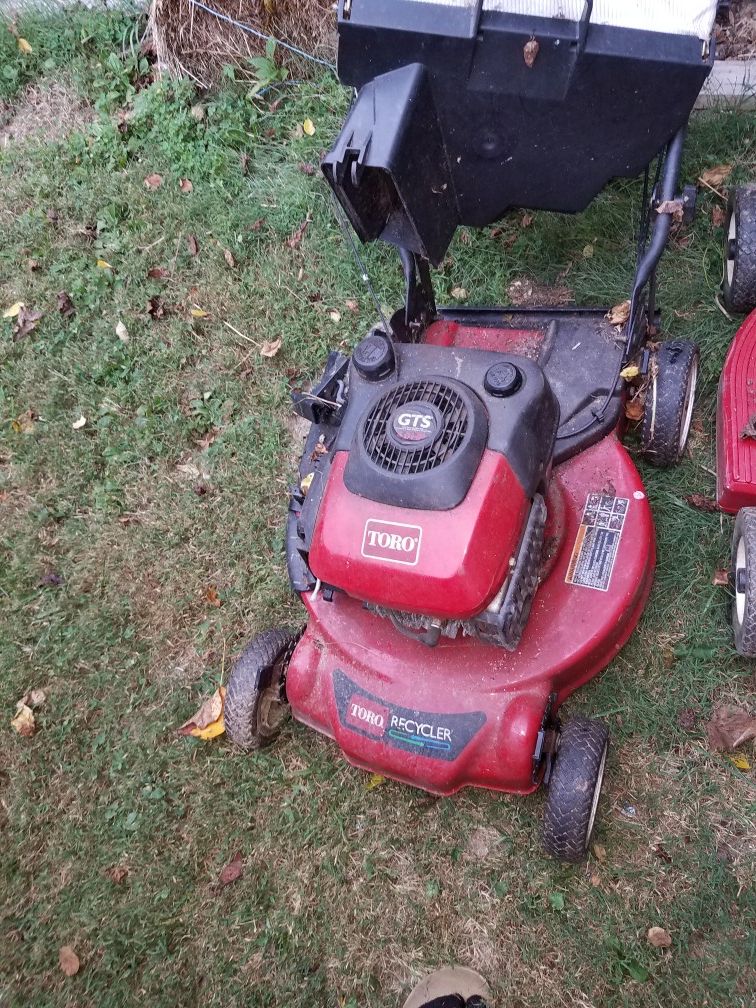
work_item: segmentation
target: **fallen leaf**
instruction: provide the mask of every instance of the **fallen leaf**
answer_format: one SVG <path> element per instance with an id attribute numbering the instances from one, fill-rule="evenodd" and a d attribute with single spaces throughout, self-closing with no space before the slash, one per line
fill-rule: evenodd
<path id="1" fill-rule="evenodd" d="M 718 569 L 714 571 L 712 578 L 712 585 L 717 586 L 728 586 L 730 582 L 730 572 L 725 569 Z"/>
<path id="2" fill-rule="evenodd" d="M 96 262 L 96 266 L 100 269 L 105 270 L 112 270 L 112 265 L 108 262 L 102 258 L 98 258 Z"/>
<path id="3" fill-rule="evenodd" d="M 156 266 L 147 271 L 147 278 L 158 280 L 170 279 L 170 272 L 165 266 Z"/>
<path id="4" fill-rule="evenodd" d="M 713 227 L 721 227 L 724 225 L 726 218 L 726 212 L 720 205 L 716 205 L 712 208 L 711 217 L 711 222 Z"/>
<path id="5" fill-rule="evenodd" d="M 87 422 L 87 418 L 82 414 L 72 425 L 72 430 L 80 430 L 85 426 Z"/>
<path id="6" fill-rule="evenodd" d="M 119 320 L 115 328 L 115 332 L 119 340 L 126 344 L 129 340 L 129 334 L 127 329 L 124 323 Z"/>
<path id="7" fill-rule="evenodd" d="M 756 439 L 756 415 L 752 415 L 741 432 L 740 437 L 745 439 L 746 438 Z"/>
<path id="8" fill-rule="evenodd" d="M 602 844 L 593 843 L 592 848 L 593 854 L 600 863 L 605 863 L 607 856 L 606 849 Z"/>
<path id="9" fill-rule="evenodd" d="M 40 311 L 31 310 L 23 306 L 17 317 L 16 323 L 13 330 L 13 337 L 14 341 L 18 341 L 26 336 L 30 333 L 35 330 L 44 313 Z"/>
<path id="10" fill-rule="evenodd" d="M 713 513 L 719 510 L 717 502 L 715 499 L 699 494 L 692 494 L 683 498 L 685 502 L 691 507 L 697 510 L 704 512 Z"/>
<path id="11" fill-rule="evenodd" d="M 664 846 L 660 843 L 656 843 L 653 847 L 654 854 L 666 863 L 672 863 L 672 858 Z"/>
<path id="12" fill-rule="evenodd" d="M 451 297 L 457 300 L 466 300 L 468 296 L 468 292 L 464 287 L 460 286 L 454 286 L 451 291 Z"/>
<path id="13" fill-rule="evenodd" d="M 341 315 L 339 311 L 334 309 L 329 312 L 329 316 L 333 322 L 338 323 L 341 321 Z"/>
<path id="14" fill-rule="evenodd" d="M 223 712 L 226 692 L 225 687 L 220 686 L 209 698 L 205 699 L 198 711 L 178 729 L 180 735 L 188 735 L 205 740 L 211 739 L 223 733 L 225 729 L 223 718 Z"/>
<path id="15" fill-rule="evenodd" d="M 219 428 L 213 427 L 203 435 L 203 437 L 195 440 L 195 443 L 200 450 L 205 450 L 213 444 L 220 432 Z"/>
<path id="16" fill-rule="evenodd" d="M 230 249 L 224 249 L 224 258 L 227 264 L 231 268 L 236 268 L 236 261 Z"/>
<path id="17" fill-rule="evenodd" d="M 162 299 L 158 296 L 152 296 L 149 300 L 146 307 L 146 311 L 152 318 L 157 319 L 162 318 L 165 314 L 165 307 Z"/>
<path id="18" fill-rule="evenodd" d="M 17 733 L 23 737 L 31 737 L 35 734 L 36 727 L 34 715 L 31 707 L 22 701 L 17 704 L 15 715 L 10 722 L 12 727 Z"/>
<path id="19" fill-rule="evenodd" d="M 3 319 L 9 319 L 16 318 L 22 309 L 25 307 L 24 302 L 17 301 L 6 309 L 3 313 Z"/>
<path id="20" fill-rule="evenodd" d="M 12 421 L 11 426 L 15 433 L 29 434 L 34 432 L 36 428 L 36 422 L 39 416 L 31 409 L 25 412 Z"/>
<path id="21" fill-rule="evenodd" d="M 297 249 L 300 245 L 309 225 L 311 218 L 309 213 L 305 219 L 286 241 L 287 246 L 292 249 Z"/>
<path id="22" fill-rule="evenodd" d="M 193 189 L 192 181 L 186 178 L 179 179 L 179 189 L 184 193 L 191 193 Z"/>
<path id="23" fill-rule="evenodd" d="M 620 377 L 625 380 L 629 381 L 639 376 L 640 374 L 640 370 L 638 366 L 634 365 L 629 365 L 620 372 Z"/>
<path id="24" fill-rule="evenodd" d="M 312 137 L 316 133 L 316 128 L 311 118 L 307 117 L 302 124 L 303 132 L 308 136 Z"/>
<path id="25" fill-rule="evenodd" d="M 56 303 L 57 309 L 63 317 L 63 318 L 68 319 L 72 317 L 76 314 L 76 309 L 69 294 L 66 291 L 62 290 L 56 294 Z"/>
<path id="26" fill-rule="evenodd" d="M 626 402 L 625 407 L 625 415 L 627 419 L 633 422 L 638 422 L 643 418 L 644 412 L 644 404 L 640 396 L 638 396 Z"/>
<path id="27" fill-rule="evenodd" d="M 628 299 L 612 307 L 606 316 L 607 319 L 611 325 L 618 326 L 624 325 L 629 319 L 631 310 L 631 301 Z"/>
<path id="28" fill-rule="evenodd" d="M 316 169 L 314 165 L 307 162 L 303 162 L 298 165 L 300 171 L 307 176 L 312 176 L 316 174 Z"/>
<path id="29" fill-rule="evenodd" d="M 79 972 L 80 966 L 80 960 L 74 950 L 71 946 L 62 946 L 59 951 L 59 964 L 60 968 L 65 975 L 69 977 L 73 977 Z"/>
<path id="30" fill-rule="evenodd" d="M 715 188 L 720 185 L 728 178 L 732 171 L 733 166 L 729 164 L 723 164 L 711 168 L 702 173 L 699 177 L 699 181 L 703 184 Z"/>
<path id="31" fill-rule="evenodd" d="M 260 348 L 260 352 L 261 356 L 269 358 L 275 357 L 279 351 L 282 345 L 282 339 L 280 338 L 273 341 L 265 341 Z"/>
<path id="32" fill-rule="evenodd" d="M 229 862 L 224 866 L 219 875 L 219 884 L 225 886 L 235 882 L 243 875 L 243 860 L 241 852 L 237 851 L 233 855 Z"/>
<path id="33" fill-rule="evenodd" d="M 145 187 L 152 190 L 159 188 L 163 182 L 163 177 L 157 173 L 152 173 L 145 177 L 144 182 Z"/>
<path id="34" fill-rule="evenodd" d="M 593 257 L 594 253 L 594 247 L 592 244 L 588 244 L 583 248 L 582 252 L 583 258 L 589 259 Z"/>
<path id="35" fill-rule="evenodd" d="M 188 251 L 190 255 L 194 257 L 198 254 L 199 250 L 198 241 L 194 235 L 191 234 L 187 236 L 186 242 Z"/>
<path id="36" fill-rule="evenodd" d="M 365 790 L 370 791 L 382 785 L 386 782 L 386 778 L 378 773 L 372 773 L 365 785 Z"/>
<path id="37" fill-rule="evenodd" d="M 217 589 L 215 585 L 209 585 L 204 593 L 205 599 L 209 604 L 216 607 L 220 607 L 222 605 L 222 601 L 217 592 Z"/>
<path id="38" fill-rule="evenodd" d="M 28 269 L 32 272 L 36 271 L 40 268 L 40 264 L 38 260 L 34 259 L 29 259 L 26 264 Z"/>
<path id="39" fill-rule="evenodd" d="M 312 483 L 314 476 L 314 472 L 312 472 L 303 477 L 300 483 L 300 487 L 303 493 L 307 494 Z"/>
<path id="40" fill-rule="evenodd" d="M 671 200 L 661 201 L 656 208 L 656 212 L 660 215 L 670 215 L 675 220 L 679 222 L 683 221 L 684 209 L 684 204 L 681 198 L 677 200 Z"/>
<path id="41" fill-rule="evenodd" d="M 43 705 L 47 699 L 47 693 L 41 689 L 32 689 L 25 694 L 21 702 L 28 706 L 33 710 Z"/>
<path id="42" fill-rule="evenodd" d="M 528 228 L 533 223 L 534 217 L 530 214 L 525 213 L 521 219 L 521 228 Z"/>
<path id="43" fill-rule="evenodd" d="M 33 49 L 30 43 L 24 38 L 19 36 L 17 39 L 17 46 L 20 51 L 25 54 L 29 54 L 33 53 Z"/>
<path id="44" fill-rule="evenodd" d="M 680 727 L 688 731 L 692 731 L 697 725 L 699 718 L 699 714 L 693 708 L 687 707 L 681 709 L 677 715 L 677 722 Z"/>
<path id="45" fill-rule="evenodd" d="M 359 310 L 359 304 L 357 300 L 353 299 L 347 299 L 345 302 L 345 306 L 350 312 L 357 313 Z"/>
<path id="46" fill-rule="evenodd" d="M 733 705 L 725 705 L 715 709 L 710 720 L 706 725 L 706 732 L 710 746 L 715 751 L 734 751 L 750 740 L 756 739 L 756 719 L 746 710 Z"/>
<path id="47" fill-rule="evenodd" d="M 203 309 L 198 307 L 194 307 L 190 309 L 190 315 L 195 319 L 202 319 L 208 317 L 208 313 Z"/>
<path id="48" fill-rule="evenodd" d="M 658 926 L 655 926 L 648 929 L 647 934 L 647 940 L 654 948 L 669 948 L 672 944 L 672 938 L 668 931 Z"/>
<path id="49" fill-rule="evenodd" d="M 528 68 L 532 68 L 538 55 L 540 48 L 538 41 L 533 37 L 525 44 L 523 50 L 523 55 L 525 63 Z"/>
<path id="50" fill-rule="evenodd" d="M 747 771 L 751 769 L 751 764 L 748 758 L 743 754 L 738 753 L 736 754 L 729 754 L 727 758 L 736 768 L 742 771 Z"/>
<path id="51" fill-rule="evenodd" d="M 125 866 L 114 866 L 106 870 L 105 874 L 107 878 L 111 880 L 114 884 L 119 885 L 125 880 L 129 873 L 129 869 Z"/>

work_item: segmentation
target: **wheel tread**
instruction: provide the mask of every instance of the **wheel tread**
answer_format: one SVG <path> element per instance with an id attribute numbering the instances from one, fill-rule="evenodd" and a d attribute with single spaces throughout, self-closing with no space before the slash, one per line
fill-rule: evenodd
<path id="1" fill-rule="evenodd" d="M 591 814 L 596 780 L 609 736 L 608 729 L 602 722 L 576 716 L 562 729 L 560 743 L 550 781 L 543 823 L 543 842 L 546 849 L 552 856 L 560 860 L 573 863 L 581 861 L 587 853 L 586 836 Z"/>
<path id="2" fill-rule="evenodd" d="M 737 224 L 736 251 L 732 283 L 728 286 L 726 280 L 726 271 L 723 290 L 725 305 L 728 310 L 744 314 L 756 307 L 756 185 L 738 186 L 732 191 L 730 210 L 736 217 Z M 725 244 L 728 240 L 729 220 L 725 230 Z"/>
<path id="3" fill-rule="evenodd" d="M 256 731 L 256 711 L 261 691 L 269 686 L 274 666 L 282 659 L 286 665 L 301 634 L 287 629 L 271 629 L 262 632 L 252 640 L 236 661 L 229 677 L 224 708 L 224 721 L 226 733 L 231 741 L 238 747 L 246 751 L 259 749 L 274 737 L 263 737 Z"/>
<path id="4" fill-rule="evenodd" d="M 684 339 L 663 342 L 656 354 L 656 416 L 652 418 L 652 389 L 648 394 L 643 417 L 641 437 L 644 456 L 650 463 L 659 468 L 666 468 L 677 464 L 681 457 L 679 441 L 686 408 L 686 397 L 689 374 L 700 354 L 695 343 Z"/>

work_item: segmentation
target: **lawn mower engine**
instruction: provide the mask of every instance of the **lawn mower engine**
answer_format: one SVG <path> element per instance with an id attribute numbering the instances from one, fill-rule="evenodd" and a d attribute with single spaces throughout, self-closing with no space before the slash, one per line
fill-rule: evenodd
<path id="1" fill-rule="evenodd" d="M 340 589 L 389 621 L 403 635 L 431 646 L 461 633 L 512 650 L 518 646 L 537 584 L 546 516 L 545 495 L 559 415 L 558 403 L 539 365 L 523 357 L 466 349 L 454 352 L 445 347 L 395 344 L 378 330 L 358 344 L 346 374 L 346 397 L 336 429 L 319 434 L 316 449 L 323 460 L 316 485 L 310 486 L 297 528 L 298 545 L 325 593 Z"/>

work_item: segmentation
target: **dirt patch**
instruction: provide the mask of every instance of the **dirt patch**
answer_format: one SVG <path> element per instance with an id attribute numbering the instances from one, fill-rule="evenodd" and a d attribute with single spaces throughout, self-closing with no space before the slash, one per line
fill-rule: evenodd
<path id="1" fill-rule="evenodd" d="M 0 103 L 0 149 L 16 144 L 35 142 L 53 143 L 61 140 L 70 133 L 83 128 L 93 120 L 95 113 L 91 105 L 84 100 L 68 82 L 57 80 L 31 85 L 12 103 Z"/>
<path id="2" fill-rule="evenodd" d="M 747 59 L 756 58 L 756 3 L 752 0 L 733 0 L 728 12 L 721 14 L 716 29 L 717 59 Z"/>
<path id="3" fill-rule="evenodd" d="M 573 292 L 567 287 L 542 285 L 528 277 L 521 277 L 513 281 L 508 288 L 508 296 L 511 304 L 516 307 L 556 307 L 568 304 L 573 301 Z"/>

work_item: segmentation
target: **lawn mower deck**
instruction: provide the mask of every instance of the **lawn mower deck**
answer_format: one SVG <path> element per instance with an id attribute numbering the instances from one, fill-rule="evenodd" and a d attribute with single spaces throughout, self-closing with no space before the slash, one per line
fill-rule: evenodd
<path id="1" fill-rule="evenodd" d="M 517 650 L 494 647 L 466 634 L 439 637 L 434 647 L 400 633 L 384 612 L 365 607 L 366 585 L 358 599 L 322 588 L 301 593 L 310 618 L 288 666 L 286 694 L 295 718 L 335 739 L 350 762 L 438 794 L 449 794 L 468 784 L 524 794 L 537 788 L 546 768 L 545 738 L 563 699 L 607 665 L 629 637 L 642 612 L 651 584 L 654 561 L 654 537 L 650 508 L 638 473 L 615 433 L 601 435 L 601 424 L 594 423 L 581 436 L 588 445 L 582 452 L 572 431 L 582 427 L 591 404 L 612 391 L 622 343 L 601 312 L 499 310 L 448 312 L 427 328 L 425 342 L 452 355 L 460 348 L 537 360 L 564 397 L 554 457 L 569 456 L 554 468 L 546 497 L 546 519 L 537 593 Z M 418 529 L 432 570 L 466 516 L 446 511 L 447 532 L 433 520 L 440 512 L 397 512 L 397 526 Z M 345 550 L 358 554 L 374 503 L 353 497 L 338 502 L 338 513 L 321 512 L 320 522 L 335 531 Z M 376 589 L 396 598 L 402 565 L 385 549 Z M 303 480 L 324 464 L 340 465 L 310 451 L 304 454 Z M 322 432 L 315 426 L 313 444 L 325 444 Z M 583 367 L 586 355 L 595 363 L 590 373 Z M 607 423 L 617 425 L 616 409 Z"/>

